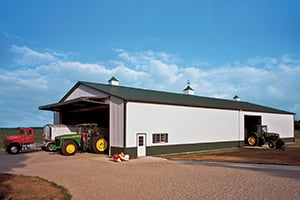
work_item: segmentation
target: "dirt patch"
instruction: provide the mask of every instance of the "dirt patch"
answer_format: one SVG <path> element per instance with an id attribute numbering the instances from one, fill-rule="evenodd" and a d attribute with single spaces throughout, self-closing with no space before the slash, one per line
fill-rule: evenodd
<path id="1" fill-rule="evenodd" d="M 292 165 L 300 165 L 300 147 L 287 148 L 285 151 L 274 149 L 258 147 L 253 148 L 241 148 L 222 150 L 202 152 L 191 153 L 179 154 L 168 155 L 160 156 L 172 160 L 195 160 L 204 161 L 225 162 L 234 162 L 245 163 L 268 164 Z"/>
<path id="2" fill-rule="evenodd" d="M 62 200 L 67 200 L 71 199 L 71 197 L 67 190 L 64 188 L 46 180 L 38 177 L 34 177 L 18 175 L 8 174 L 0 174 L 0 200 L 21 199 L 41 199 Z"/>

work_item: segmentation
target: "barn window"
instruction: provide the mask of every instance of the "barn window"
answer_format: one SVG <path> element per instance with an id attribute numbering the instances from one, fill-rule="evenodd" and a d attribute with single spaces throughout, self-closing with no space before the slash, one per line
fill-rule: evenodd
<path id="1" fill-rule="evenodd" d="M 152 142 L 155 143 L 167 143 L 168 141 L 168 133 L 154 133 L 153 135 Z"/>

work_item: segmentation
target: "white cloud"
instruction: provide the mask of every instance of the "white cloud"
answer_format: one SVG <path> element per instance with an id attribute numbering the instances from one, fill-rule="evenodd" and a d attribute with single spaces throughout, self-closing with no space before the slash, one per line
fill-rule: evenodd
<path id="1" fill-rule="evenodd" d="M 270 67 L 274 65 L 278 62 L 276 58 L 270 57 L 254 57 L 256 58 L 252 58 L 248 60 L 249 65 L 256 66 L 254 65 L 259 65 L 261 64 L 266 67 Z"/>
<path id="2" fill-rule="evenodd" d="M 19 36 L 15 34 L 11 34 L 5 31 L 4 30 L 3 34 L 5 38 L 9 39 L 13 39 L 20 40 L 20 37 Z"/>
<path id="3" fill-rule="evenodd" d="M 14 45 L 12 45 L 11 52 L 15 53 L 16 55 L 15 62 L 20 65 L 37 65 L 47 63 L 54 62 L 58 61 L 57 57 L 56 57 L 52 54 L 48 52 L 43 53 L 36 51 L 33 50 L 27 47 L 22 47 Z"/>
<path id="4" fill-rule="evenodd" d="M 177 64 L 178 57 L 162 52 L 145 51 L 141 52 L 132 52 L 122 49 L 116 49 L 117 58 L 107 61 L 100 61 L 96 63 L 84 63 L 68 59 L 67 55 L 50 51 L 43 52 L 33 50 L 28 47 L 20 47 L 13 44 L 11 51 L 15 56 L 15 63 L 27 66 L 23 68 L 13 69 L 0 69 L 0 119 L 0 126 L 19 126 L 23 125 L 38 126 L 51 122 L 52 116 L 51 112 L 39 111 L 37 106 L 57 102 L 78 80 L 105 83 L 111 76 L 115 76 L 120 80 L 120 84 L 126 86 L 161 90 L 181 93 L 185 87 L 188 79 L 195 90 L 196 95 L 230 99 L 236 94 L 240 96 L 241 100 L 269 106 L 298 113 L 299 118 L 300 110 L 299 102 L 300 96 L 300 86 L 298 79 L 300 72 L 300 60 L 286 55 L 279 58 L 259 57 L 249 59 L 244 62 L 238 61 L 222 66 L 213 67 L 199 66 L 182 67 Z"/>
<path id="5" fill-rule="evenodd" d="M 152 75 L 154 79 L 156 79 L 162 83 L 170 84 L 174 84 L 181 76 L 181 75 L 179 72 L 178 66 L 174 64 L 166 64 L 159 60 L 150 60 L 149 64 L 150 70 L 149 68 L 149 73 Z"/>

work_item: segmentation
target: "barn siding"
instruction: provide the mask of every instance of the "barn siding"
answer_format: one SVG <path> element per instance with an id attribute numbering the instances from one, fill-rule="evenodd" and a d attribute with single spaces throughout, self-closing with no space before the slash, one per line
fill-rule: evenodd
<path id="1" fill-rule="evenodd" d="M 110 146 L 113 148 L 123 148 L 124 146 L 124 105 L 123 100 L 120 99 L 112 96 L 110 100 L 110 112 L 109 116 L 110 120 Z"/>
<path id="2" fill-rule="evenodd" d="M 201 108 L 153 104 L 128 102 L 127 105 L 127 113 L 126 117 L 127 121 L 126 128 L 126 147 L 136 147 L 136 133 L 146 133 L 147 147 L 153 146 L 158 146 L 186 144 L 211 143 L 214 142 L 230 142 L 244 140 L 241 136 L 239 122 L 239 111 Z M 168 133 L 168 143 L 160 144 L 152 144 L 152 133 Z"/>
<path id="3" fill-rule="evenodd" d="M 79 85 L 79 87 L 78 87 L 64 100 L 67 101 L 81 97 L 107 97 L 108 95 L 99 91 L 83 85 Z"/>

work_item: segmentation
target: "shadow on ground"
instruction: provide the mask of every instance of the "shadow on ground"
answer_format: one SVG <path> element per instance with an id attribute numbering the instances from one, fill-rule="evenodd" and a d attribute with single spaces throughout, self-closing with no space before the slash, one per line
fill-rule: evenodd
<path id="1" fill-rule="evenodd" d="M 11 193 L 12 190 L 11 185 L 5 183 L 8 182 L 12 177 L 12 175 L 8 173 L 13 173 L 15 168 L 21 168 L 25 167 L 25 162 L 28 158 L 26 155 L 26 154 L 21 153 L 16 155 L 12 155 L 5 152 L 6 151 L 1 151 L 0 154 L 0 200 L 5 199 L 6 195 Z"/>

